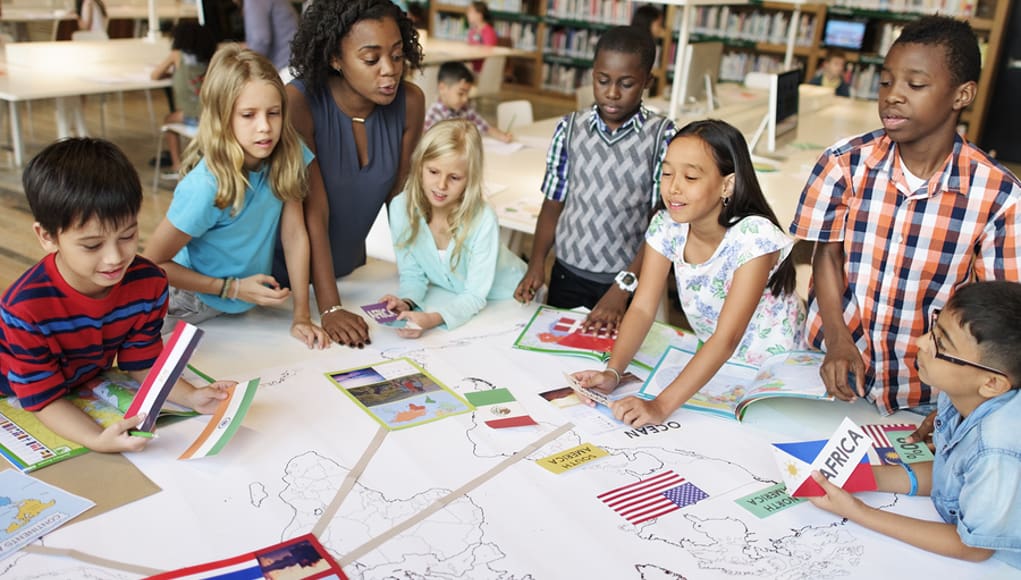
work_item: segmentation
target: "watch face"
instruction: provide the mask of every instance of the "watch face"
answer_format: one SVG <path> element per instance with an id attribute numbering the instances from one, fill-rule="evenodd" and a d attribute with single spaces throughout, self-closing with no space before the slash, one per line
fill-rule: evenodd
<path id="1" fill-rule="evenodd" d="M 630 285 L 634 283 L 637 279 L 633 273 L 627 272 L 621 276 L 621 281 L 623 284 Z"/>

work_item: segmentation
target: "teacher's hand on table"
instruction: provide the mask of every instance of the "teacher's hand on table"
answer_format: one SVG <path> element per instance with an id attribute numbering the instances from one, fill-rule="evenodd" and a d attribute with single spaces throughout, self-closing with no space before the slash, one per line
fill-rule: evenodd
<path id="1" fill-rule="evenodd" d="M 852 401 L 859 397 L 864 397 L 865 365 L 861 354 L 854 342 L 849 339 L 835 341 L 833 345 L 827 344 L 827 351 L 820 371 L 820 375 L 826 387 L 828 393 L 838 399 L 845 401 Z"/>
<path id="2" fill-rule="evenodd" d="M 327 313 L 321 317 L 321 326 L 333 341 L 347 346 L 361 348 L 370 342 L 369 338 L 368 325 L 362 317 L 345 309 L 338 309 Z"/>
<path id="3" fill-rule="evenodd" d="M 663 423 L 670 414 L 670 411 L 663 409 L 660 400 L 647 401 L 633 396 L 615 401 L 611 401 L 609 407 L 617 419 L 629 426 L 636 428 L 644 426 Z"/>

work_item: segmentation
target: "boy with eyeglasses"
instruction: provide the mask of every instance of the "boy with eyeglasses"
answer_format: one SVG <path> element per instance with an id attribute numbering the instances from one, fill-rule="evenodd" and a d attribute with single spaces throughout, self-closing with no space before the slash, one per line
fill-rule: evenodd
<path id="1" fill-rule="evenodd" d="M 942 311 L 933 311 L 928 332 L 917 339 L 919 375 L 924 382 L 940 390 L 934 424 L 934 462 L 873 467 L 879 491 L 929 495 L 943 522 L 926 521 L 874 509 L 834 485 L 816 471 L 813 476 L 827 494 L 810 500 L 817 506 L 863 526 L 934 553 L 976 562 L 995 557 L 1016 568 L 1021 568 L 1021 444 L 1017 435 L 1021 417 L 1021 399 L 1018 395 L 1021 368 L 1021 284 L 1003 281 L 977 282 L 957 290 Z"/>

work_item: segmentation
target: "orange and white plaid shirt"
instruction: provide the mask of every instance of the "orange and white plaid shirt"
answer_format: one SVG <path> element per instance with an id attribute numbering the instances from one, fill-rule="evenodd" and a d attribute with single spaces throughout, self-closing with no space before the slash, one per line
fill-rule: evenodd
<path id="1" fill-rule="evenodd" d="M 847 287 L 844 293 L 844 319 L 866 362 L 865 392 L 883 414 L 936 401 L 930 388 L 920 382 L 915 364 L 917 350 L 915 339 L 926 332 L 931 311 L 942 308 L 957 287 L 976 280 L 1021 280 L 1021 249 L 1017 235 L 1021 229 L 1021 181 L 977 148 L 958 136 L 946 164 L 915 192 L 909 191 L 897 147 L 882 129 L 837 143 L 824 153 L 813 170 L 802 193 L 799 208 L 789 231 L 800 239 L 822 242 L 843 242 Z M 808 339 L 816 348 L 825 348 L 822 323 L 813 291 L 809 292 Z"/>

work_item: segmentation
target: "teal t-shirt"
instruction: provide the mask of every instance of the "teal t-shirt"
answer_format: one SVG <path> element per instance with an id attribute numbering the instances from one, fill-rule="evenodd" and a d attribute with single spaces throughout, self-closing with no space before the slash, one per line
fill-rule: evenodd
<path id="1" fill-rule="evenodd" d="M 236 214 L 232 214 L 233 208 L 218 209 L 214 204 L 217 187 L 217 181 L 202 159 L 178 184 L 166 217 L 174 227 L 192 238 L 173 259 L 176 263 L 205 275 L 220 278 L 232 277 L 243 278 L 256 274 L 270 274 L 272 266 L 273 255 L 283 204 L 272 192 L 269 182 L 269 167 L 265 164 L 258 170 L 247 173 L 250 186 L 245 195 L 244 204 Z M 211 294 L 197 294 L 206 305 L 227 313 L 240 313 L 252 308 L 253 304 L 239 300 L 223 299 Z M 302 145 L 305 164 L 310 164 L 314 156 L 308 148 Z"/>

